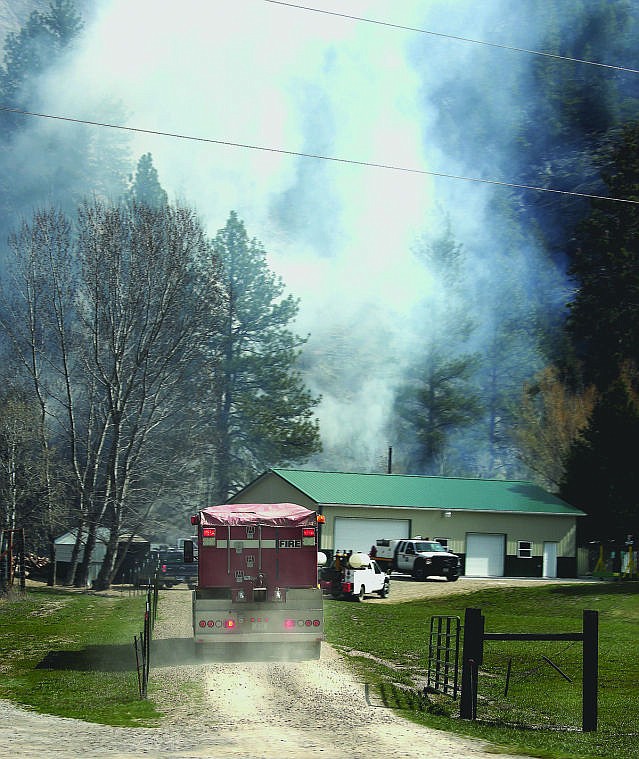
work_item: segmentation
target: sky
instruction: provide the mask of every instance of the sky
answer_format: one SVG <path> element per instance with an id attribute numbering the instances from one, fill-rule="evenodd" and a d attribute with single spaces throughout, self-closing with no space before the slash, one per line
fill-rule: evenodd
<path id="1" fill-rule="evenodd" d="M 417 238 L 440 229 L 445 214 L 452 214 L 461 242 L 489 236 L 484 219 L 494 188 L 429 175 L 284 155 L 275 149 L 452 174 L 468 174 L 469 167 L 445 150 L 437 126 L 437 103 L 432 97 L 443 72 L 472 70 L 476 45 L 255 0 L 104 0 L 97 3 L 74 55 L 43 89 L 43 107 L 53 113 L 103 121 L 105 99 L 121 102 L 126 116 L 117 123 L 135 128 L 194 137 L 201 141 L 138 133 L 131 137 L 134 157 L 150 151 L 161 182 L 171 198 L 195 206 L 211 235 L 224 226 L 231 210 L 237 211 L 249 234 L 264 243 L 270 265 L 301 304 L 295 332 L 308 336 L 306 365 L 321 370 L 304 374 L 311 391 L 323 394 L 317 410 L 325 452 L 315 463 L 323 468 L 370 470 L 385 462 L 389 441 L 386 430 L 396 386 L 428 330 L 423 301 L 437 294 L 437 282 L 413 253 Z M 315 8 L 475 38 L 507 34 L 500 26 L 502 2 L 407 0 L 393 4 L 376 0 L 313 0 Z M 472 261 L 477 277 L 491 283 L 490 259 L 479 250 Z M 508 93 L 486 92 L 496 109 L 509 108 Z M 266 151 L 221 145 L 217 141 L 274 149 Z M 510 55 L 503 62 L 512 69 L 524 63 Z M 491 170 L 478 160 L 477 175 Z"/>

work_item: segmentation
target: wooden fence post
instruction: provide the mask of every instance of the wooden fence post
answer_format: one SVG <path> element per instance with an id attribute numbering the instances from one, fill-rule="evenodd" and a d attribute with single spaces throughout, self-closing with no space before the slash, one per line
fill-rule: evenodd
<path id="1" fill-rule="evenodd" d="M 479 608 L 467 608 L 465 612 L 462 660 L 462 685 L 460 703 L 460 717 L 464 719 L 475 719 L 477 703 L 477 679 L 479 667 L 483 659 L 484 618 Z"/>
<path id="2" fill-rule="evenodd" d="M 583 610 L 583 659 L 582 728 L 583 732 L 597 731 L 598 710 L 597 705 L 598 677 L 598 612 L 591 610 Z"/>

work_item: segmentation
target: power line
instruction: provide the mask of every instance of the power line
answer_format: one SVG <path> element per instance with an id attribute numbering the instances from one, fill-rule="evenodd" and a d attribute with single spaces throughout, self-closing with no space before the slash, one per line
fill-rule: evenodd
<path id="1" fill-rule="evenodd" d="M 405 31 L 409 31 L 441 38 L 517 52 L 603 68 L 626 73 L 639 74 L 639 70 L 622 66 L 608 64 L 541 51 L 524 48 L 438 32 L 364 17 L 306 6 L 280 0 L 262 0 L 268 3 L 342 18 L 350 20 L 363 22 Z"/>
<path id="2" fill-rule="evenodd" d="M 60 121 L 132 132 L 224 146 L 312 159 L 357 166 L 367 167 L 393 171 L 511 188 L 530 191 L 551 193 L 564 196 L 602 200 L 621 203 L 639 205 L 639 200 L 635 200 L 573 191 L 561 190 L 531 185 L 432 171 L 411 167 L 330 156 L 257 145 L 169 132 L 88 120 L 65 116 L 35 112 L 0 105 L 0 111 Z"/>

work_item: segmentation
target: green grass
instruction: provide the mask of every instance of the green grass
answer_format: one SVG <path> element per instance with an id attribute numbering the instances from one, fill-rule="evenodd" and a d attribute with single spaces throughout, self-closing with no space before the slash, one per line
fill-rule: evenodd
<path id="1" fill-rule="evenodd" d="M 636 695 L 639 678 L 639 587 L 637 583 L 604 583 L 596 584 L 503 588 L 399 604 L 325 602 L 327 639 L 350 657 L 360 676 L 367 682 L 372 702 L 401 710 L 402 715 L 432 727 L 486 739 L 511 751 L 547 757 L 603 757 L 636 756 L 639 743 L 639 700 Z M 581 731 L 581 679 L 582 651 L 580 642 L 486 642 L 479 676 L 477 722 L 459 719 L 459 702 L 447 696 L 422 695 L 428 664 L 428 637 L 431 615 L 459 616 L 463 622 L 466 607 L 480 608 L 485 618 L 486 632 L 581 632 L 583 609 L 599 610 L 599 700 L 598 731 L 589 734 Z M 541 657 L 548 657 L 573 682 L 569 682 Z M 512 667 L 508 693 L 504 696 L 509 659 Z"/>
<path id="2" fill-rule="evenodd" d="M 150 701 L 140 700 L 133 637 L 142 630 L 146 597 L 142 595 L 109 597 L 45 588 L 30 588 L 24 596 L 16 595 L 0 600 L 0 698 L 6 698 L 40 712 L 118 726 L 151 726 L 157 724 L 160 716 Z"/>
<path id="3" fill-rule="evenodd" d="M 639 583 L 602 583 L 503 588 L 399 604 L 379 604 L 373 600 L 361 604 L 327 600 L 325 606 L 327 640 L 344 652 L 366 685 L 370 703 L 395 709 L 405 717 L 428 726 L 480 738 L 513 752 L 545 757 L 636 757 L 639 743 Z M 0 600 L 0 696 L 42 712 L 120 726 L 158 726 L 161 716 L 151 702 L 139 698 L 133 636 L 139 634 L 143 620 L 145 595 L 111 597 L 34 587 L 26 596 Z M 485 616 L 487 632 L 573 632 L 581 630 L 583 608 L 599 610 L 599 730 L 594 733 L 581 733 L 581 644 L 572 642 L 487 642 L 479 680 L 478 721 L 459 720 L 459 701 L 446 696 L 422 695 L 426 675 L 430 618 L 435 615 L 463 616 L 467 607 L 479 607 Z M 508 695 L 504 697 L 506 666 L 512 659 L 512 672 Z M 569 683 L 541 658 L 549 657 L 573 682 Z M 181 684 L 188 698 L 189 683 Z"/>

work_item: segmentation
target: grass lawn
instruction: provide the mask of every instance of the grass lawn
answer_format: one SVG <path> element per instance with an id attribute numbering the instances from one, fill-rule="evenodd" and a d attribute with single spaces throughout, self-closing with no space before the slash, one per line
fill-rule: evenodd
<path id="1" fill-rule="evenodd" d="M 501 588 L 399 604 L 325 602 L 327 639 L 347 654 L 377 700 L 417 722 L 448 731 L 483 738 L 521 752 L 545 757 L 614 757 L 639 755 L 639 699 L 636 691 L 639 681 L 639 583 L 603 583 L 599 584 L 547 585 L 517 589 Z M 485 618 L 485 632 L 581 632 L 583 609 L 599 611 L 599 700 L 598 731 L 590 733 L 581 732 L 581 642 L 485 642 L 484 663 L 479 671 L 477 722 L 459 720 L 459 701 L 447 696 L 421 696 L 428 664 L 428 639 L 431 615 L 459 616 L 463 622 L 466 607 L 480 608 Z M 511 674 L 506 688 L 507 669 Z"/>
<path id="2" fill-rule="evenodd" d="M 160 716 L 149 701 L 140 700 L 133 639 L 135 635 L 139 635 L 143 625 L 146 595 L 108 597 L 44 588 L 29 588 L 26 595 L 0 599 L 0 696 L 44 713 L 83 719 L 92 722 L 123 726 L 153 726 Z"/>
<path id="3" fill-rule="evenodd" d="M 500 588 L 400 604 L 356 603 L 325 601 L 327 640 L 345 653 L 366 684 L 371 702 L 399 710 L 402 716 L 432 727 L 485 739 L 508 750 L 543 757 L 637 757 L 639 740 L 639 583 L 600 583 L 514 588 Z M 0 600 L 0 696 L 45 713 L 122 726 L 157 726 L 161 717 L 151 702 L 139 698 L 133 639 L 143 625 L 145 595 L 104 596 L 34 587 L 25 596 Z M 583 609 L 599 610 L 599 731 L 581 733 L 581 644 L 577 642 L 486 642 L 484 661 L 479 673 L 478 721 L 459 720 L 459 700 L 437 695 L 421 696 L 427 670 L 429 621 L 433 615 L 459 616 L 463 620 L 466 607 L 481 608 L 488 632 L 580 632 Z M 507 695 L 505 685 L 508 666 L 511 670 Z"/>

